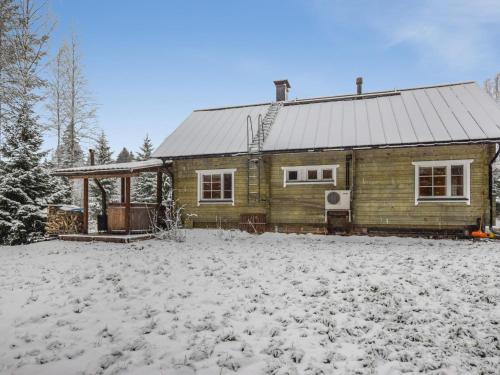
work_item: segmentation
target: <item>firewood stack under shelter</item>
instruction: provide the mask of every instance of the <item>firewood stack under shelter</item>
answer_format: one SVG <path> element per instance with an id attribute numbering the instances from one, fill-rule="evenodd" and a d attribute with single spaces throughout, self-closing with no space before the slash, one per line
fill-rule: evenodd
<path id="1" fill-rule="evenodd" d="M 47 227 L 46 225 L 47 235 L 54 236 L 61 234 L 70 234 L 81 233 L 83 229 L 83 210 L 75 206 L 59 205 L 48 205 Z"/>

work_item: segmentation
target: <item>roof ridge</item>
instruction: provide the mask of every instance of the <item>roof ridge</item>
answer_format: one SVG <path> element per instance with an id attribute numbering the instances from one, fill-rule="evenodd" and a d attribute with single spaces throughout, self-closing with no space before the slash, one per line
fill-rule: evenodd
<path id="1" fill-rule="evenodd" d="M 446 83 L 431 85 L 420 86 L 405 88 L 395 88 L 391 90 L 384 90 L 368 92 L 361 94 L 344 94 L 329 96 L 324 96 L 308 98 L 295 99 L 284 101 L 284 105 L 305 104 L 328 101 L 350 99 L 360 99 L 390 95 L 396 95 L 403 91 L 421 90 L 423 89 L 445 87 L 455 86 L 467 84 L 472 84 L 477 82 L 470 80 L 472 81 L 465 81 L 450 83 Z M 193 110 L 193 112 L 210 111 L 241 108 L 260 106 L 266 105 L 270 105 L 274 102 L 263 102 L 261 103 L 227 106 L 198 109 Z"/>

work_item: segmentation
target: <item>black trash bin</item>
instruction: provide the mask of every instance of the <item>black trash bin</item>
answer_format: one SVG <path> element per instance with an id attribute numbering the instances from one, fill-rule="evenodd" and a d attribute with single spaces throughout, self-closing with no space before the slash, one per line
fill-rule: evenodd
<path id="1" fill-rule="evenodd" d="M 98 232 L 107 232 L 108 229 L 107 224 L 107 216 L 106 214 L 102 214 L 97 216 L 97 226 Z"/>

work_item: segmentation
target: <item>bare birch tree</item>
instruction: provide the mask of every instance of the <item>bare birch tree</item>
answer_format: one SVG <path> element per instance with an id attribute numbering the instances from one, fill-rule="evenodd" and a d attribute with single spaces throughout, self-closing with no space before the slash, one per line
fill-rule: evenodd
<path id="1" fill-rule="evenodd" d="M 90 141 L 95 141 L 97 132 L 96 121 L 96 105 L 92 100 L 88 88 L 88 83 L 84 73 L 82 59 L 76 36 L 73 34 L 70 41 L 61 47 L 60 52 L 60 59 L 61 77 L 62 81 L 59 86 L 62 91 L 60 94 L 59 103 L 62 110 L 59 114 L 64 120 L 65 124 L 58 153 L 64 166 L 74 166 L 84 161 L 81 149 L 81 142 Z M 57 116 L 57 112 L 52 112 L 52 117 Z M 54 96 L 51 101 L 54 102 Z"/>
<path id="2" fill-rule="evenodd" d="M 66 122 L 66 113 L 64 105 L 65 83 L 63 67 L 64 67 L 63 60 L 67 45 L 63 45 L 59 50 L 55 58 L 51 64 L 51 71 L 52 75 L 48 84 L 48 97 L 47 108 L 49 112 L 49 120 L 48 129 L 53 132 L 54 132 L 57 138 L 57 145 L 55 151 L 55 165 L 60 168 L 61 162 L 61 144 Z"/>

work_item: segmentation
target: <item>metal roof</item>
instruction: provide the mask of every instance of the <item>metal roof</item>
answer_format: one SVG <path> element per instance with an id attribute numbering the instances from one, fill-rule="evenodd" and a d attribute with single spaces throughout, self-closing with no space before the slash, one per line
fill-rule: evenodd
<path id="1" fill-rule="evenodd" d="M 261 105 L 226 108 L 195 111 L 186 119 L 181 124 L 171 135 L 167 137 L 164 141 L 152 155 L 154 157 L 172 157 L 198 155 L 221 154 L 229 154 L 242 152 L 246 152 L 247 148 L 247 124 L 246 119 L 249 114 L 253 119 L 255 124 L 260 113 L 264 117 L 270 104 Z"/>
<path id="2" fill-rule="evenodd" d="M 277 151 L 381 146 L 402 146 L 406 145 L 488 141 L 500 140 L 500 108 L 474 81 L 452 84 L 352 95 L 286 101 L 280 110 L 262 149 L 268 152 Z M 244 106 L 197 111 L 193 112 L 162 144 L 154 153 L 152 157 L 173 157 L 237 153 L 246 152 L 246 118 L 249 114 L 256 124 L 258 114 L 265 115 L 270 103 L 251 106 Z"/>
<path id="3" fill-rule="evenodd" d="M 59 176 L 71 176 L 69 177 L 92 175 L 99 175 L 122 174 L 120 173 L 127 174 L 138 173 L 138 172 L 151 170 L 162 166 L 163 162 L 158 159 L 150 159 L 143 161 L 138 161 L 122 163 L 116 163 L 100 165 L 86 166 L 58 169 L 54 170 L 52 174 Z"/>

